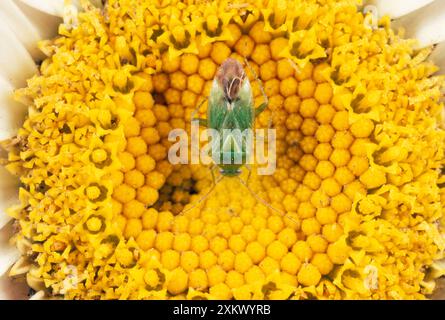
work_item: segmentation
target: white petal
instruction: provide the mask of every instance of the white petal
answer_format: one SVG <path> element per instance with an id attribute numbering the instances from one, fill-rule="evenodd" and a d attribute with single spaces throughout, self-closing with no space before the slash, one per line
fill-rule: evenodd
<path id="1" fill-rule="evenodd" d="M 37 292 L 28 299 L 30 300 L 46 300 L 46 295 L 44 291 L 42 290 Z"/>
<path id="2" fill-rule="evenodd" d="M 0 277 L 0 300 L 27 300 L 28 298 L 29 287 L 26 285 L 25 281 L 20 281 L 11 279 L 6 274 Z"/>
<path id="3" fill-rule="evenodd" d="M 22 87 L 26 85 L 26 80 L 34 75 L 37 71 L 36 65 L 28 52 L 22 44 L 12 32 L 8 26 L 4 22 L 0 20 L 0 40 L 3 44 L 0 53 L 0 75 L 8 81 L 15 87 Z"/>
<path id="4" fill-rule="evenodd" d="M 64 13 L 64 8 L 66 5 L 63 0 L 13 0 L 16 1 L 21 2 L 37 10 L 53 16 L 63 17 Z M 103 7 L 102 0 L 89 0 L 93 5 L 97 7 Z M 71 0 L 71 4 L 79 9 L 81 8 L 80 4 L 80 0 Z"/>
<path id="5" fill-rule="evenodd" d="M 17 178 L 13 176 L 4 168 L 0 166 L 0 229 L 4 227 L 12 218 L 7 215 L 6 210 L 10 207 L 19 203 L 18 194 L 18 188 L 19 182 Z"/>
<path id="6" fill-rule="evenodd" d="M 12 222 L 3 227 L 0 231 L 0 276 L 3 276 L 15 262 L 19 259 L 21 255 L 15 246 L 9 243 L 9 240 L 12 235 Z"/>
<path id="7" fill-rule="evenodd" d="M 15 3 L 20 10 L 26 17 L 35 28 L 39 31 L 39 35 L 41 39 L 50 39 L 57 35 L 58 27 L 63 20 L 59 17 L 51 15 L 42 10 L 39 10 L 32 6 L 27 5 L 24 1 L 20 0 L 14 0 Z M 35 2 L 41 2 L 40 0 Z"/>
<path id="8" fill-rule="evenodd" d="M 438 73 L 440 74 L 444 74 L 445 72 L 445 42 L 442 42 L 437 45 L 430 56 L 431 61 L 433 61 L 440 69 Z"/>
<path id="9" fill-rule="evenodd" d="M 42 11 L 50 15 L 62 17 L 63 14 L 64 0 L 18 0 L 37 10 Z"/>
<path id="10" fill-rule="evenodd" d="M 435 0 L 366 0 L 364 5 L 372 5 L 376 7 L 379 13 L 379 16 L 389 15 L 392 18 L 397 18 L 405 15 L 416 10 L 433 2 Z"/>
<path id="11" fill-rule="evenodd" d="M 11 83 L 0 77 L 0 141 L 2 141 L 14 137 L 17 133 L 18 129 L 22 126 L 27 110 L 26 106 L 13 100 L 12 96 L 14 88 L 12 87 Z"/>
<path id="12" fill-rule="evenodd" d="M 416 11 L 393 22 L 394 27 L 403 27 L 406 31 L 406 37 L 418 39 L 420 48 L 439 43 L 445 40 L 445 30 L 444 26 L 445 18 L 445 1 L 442 0 L 436 1 Z"/>
<path id="13" fill-rule="evenodd" d="M 2 20 L 10 27 L 11 31 L 15 34 L 18 39 L 26 48 L 35 60 L 42 59 L 44 56 L 42 52 L 37 48 L 37 43 L 41 38 L 39 31 L 24 14 L 12 0 L 2 0 L 0 3 L 0 19 Z"/>

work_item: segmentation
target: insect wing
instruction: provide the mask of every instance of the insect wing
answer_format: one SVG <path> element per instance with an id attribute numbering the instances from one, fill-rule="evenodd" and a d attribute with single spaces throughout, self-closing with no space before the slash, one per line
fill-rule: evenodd
<path id="1" fill-rule="evenodd" d="M 246 78 L 244 81 L 240 91 L 239 90 L 238 98 L 234 102 L 234 106 L 232 111 L 234 119 L 236 119 L 237 127 L 235 128 L 243 131 L 247 129 L 252 129 L 253 125 L 254 115 L 254 111 L 253 96 L 251 86 L 249 80 Z"/>
<path id="2" fill-rule="evenodd" d="M 225 97 L 223 88 L 219 84 L 216 78 L 213 82 L 212 87 L 210 93 L 208 108 L 207 112 L 207 116 L 209 127 L 213 129 L 220 130 L 223 124 L 228 112 L 226 104 L 227 104 Z"/>

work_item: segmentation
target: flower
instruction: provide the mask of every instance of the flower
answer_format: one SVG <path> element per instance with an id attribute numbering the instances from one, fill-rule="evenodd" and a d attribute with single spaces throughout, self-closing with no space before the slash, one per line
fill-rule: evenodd
<path id="1" fill-rule="evenodd" d="M 15 139 L 3 143 L 9 152 L 6 167 L 21 178 L 21 206 L 10 209 L 21 228 L 13 240 L 28 252 L 13 270 L 27 273 L 28 285 L 67 298 L 146 299 L 179 298 L 296 299 L 319 298 L 422 298 L 433 291 L 434 281 L 425 280 L 425 270 L 432 266 L 434 277 L 441 275 L 444 241 L 439 221 L 443 221 L 444 189 L 442 173 L 445 132 L 440 128 L 442 77 L 432 76 L 436 68 L 426 61 L 427 51 L 415 52 L 411 43 L 393 32 L 384 18 L 375 30 L 367 28 L 354 0 L 316 0 L 231 3 L 222 0 L 209 3 L 174 1 L 168 4 L 155 1 L 109 0 L 104 12 L 86 4 L 75 20 L 78 25 L 61 25 L 59 37 L 41 44 L 48 57 L 40 67 L 40 73 L 28 81 L 28 86 L 15 92 L 20 101 L 30 102 L 31 111 Z M 208 96 L 218 66 L 229 57 L 249 62 L 248 73 L 257 106 L 264 97 L 254 75 L 258 75 L 270 102 L 267 110 L 257 118 L 257 127 L 273 126 L 277 131 L 277 171 L 271 176 L 250 175 L 248 184 L 254 195 L 247 192 L 237 179 L 223 179 L 203 202 L 202 198 L 212 187 L 212 174 L 202 165 L 173 165 L 167 161 L 168 135 L 172 128 L 190 129 L 189 121 L 196 106 Z M 21 269 L 25 259 L 33 267 Z"/>

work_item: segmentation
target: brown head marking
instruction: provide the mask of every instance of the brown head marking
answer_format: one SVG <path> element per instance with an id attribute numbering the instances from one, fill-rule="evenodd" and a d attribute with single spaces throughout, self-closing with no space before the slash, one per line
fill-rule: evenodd
<path id="1" fill-rule="evenodd" d="M 243 68 L 240 62 L 232 58 L 227 58 L 222 64 L 218 70 L 216 76 L 217 81 L 223 88 L 226 97 L 229 101 L 233 101 L 237 97 L 246 76 Z"/>

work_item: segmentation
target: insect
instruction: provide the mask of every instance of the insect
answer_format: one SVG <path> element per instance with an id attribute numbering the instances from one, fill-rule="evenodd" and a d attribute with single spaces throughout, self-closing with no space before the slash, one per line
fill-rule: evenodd
<path id="1" fill-rule="evenodd" d="M 243 133 L 253 129 L 255 119 L 259 114 L 265 110 L 268 104 L 268 100 L 260 83 L 260 87 L 264 101 L 259 107 L 255 108 L 251 86 L 241 63 L 232 58 L 227 58 L 220 67 L 213 82 L 209 98 L 207 113 L 207 119 L 192 119 L 199 122 L 200 125 L 213 130 L 217 133 L 218 139 L 212 139 L 212 157 L 220 168 L 220 173 L 224 176 L 230 177 L 237 176 L 241 173 L 240 168 L 245 165 L 249 156 L 250 148 L 248 139 Z"/>
<path id="2" fill-rule="evenodd" d="M 232 58 L 228 58 L 222 64 L 218 70 L 214 79 L 208 100 L 207 119 L 194 118 L 204 101 L 196 108 L 192 115 L 192 121 L 197 121 L 199 125 L 212 130 L 217 133 L 217 139 L 212 139 L 211 151 L 213 160 L 216 164 L 210 169 L 213 180 L 213 185 L 207 193 L 195 204 L 181 213 L 183 213 L 194 208 L 206 199 L 212 192 L 218 183 L 225 177 L 237 177 L 241 182 L 257 200 L 280 214 L 284 214 L 259 197 L 248 185 L 251 170 L 247 163 L 250 155 L 252 141 L 246 141 L 246 136 L 241 133 L 253 130 L 255 118 L 267 108 L 268 100 L 260 81 L 256 76 L 254 71 L 246 61 L 257 81 L 264 100 L 262 104 L 255 108 L 252 90 L 249 80 L 240 62 Z M 248 168 L 249 174 L 245 182 L 239 176 L 244 165 Z M 221 177 L 216 181 L 213 170 L 216 166 L 220 168 Z"/>
<path id="3" fill-rule="evenodd" d="M 237 177 L 239 180 L 258 201 L 272 210 L 288 218 L 294 222 L 287 214 L 276 208 L 260 197 L 251 189 L 248 183 L 251 171 L 247 163 L 251 150 L 249 144 L 253 141 L 246 141 L 246 135 L 239 134 L 253 129 L 255 120 L 268 106 L 268 99 L 259 79 L 246 60 L 245 61 L 257 81 L 264 100 L 259 106 L 255 108 L 252 90 L 249 80 L 240 62 L 232 58 L 228 58 L 222 64 L 218 70 L 214 79 L 208 100 L 207 119 L 193 117 L 204 102 L 197 106 L 192 115 L 192 121 L 197 121 L 199 125 L 212 130 L 217 133 L 217 139 L 212 139 L 212 158 L 220 170 L 221 176 L 217 181 L 213 172 L 214 166 L 211 170 L 213 181 L 213 185 L 207 193 L 195 204 L 182 212 L 182 214 L 194 208 L 207 199 L 219 182 L 225 177 Z M 239 177 L 243 166 L 247 167 L 249 174 L 246 181 Z"/>

